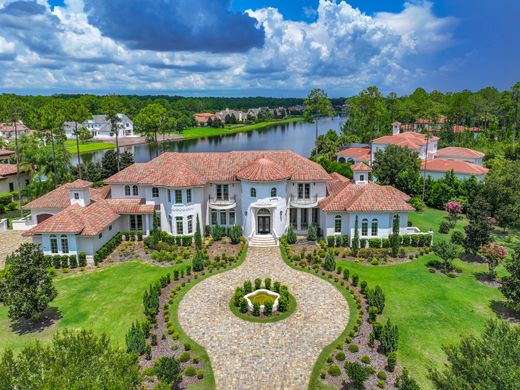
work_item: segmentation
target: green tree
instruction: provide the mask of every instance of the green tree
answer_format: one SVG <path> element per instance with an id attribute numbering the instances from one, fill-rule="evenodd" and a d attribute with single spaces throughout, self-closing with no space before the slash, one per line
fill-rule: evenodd
<path id="1" fill-rule="evenodd" d="M 489 320 L 480 338 L 471 335 L 463 337 L 458 345 L 447 345 L 442 348 L 447 356 L 447 363 L 442 370 L 431 368 L 428 375 L 435 389 L 486 389 L 509 390 L 517 389 L 520 377 L 520 327 L 509 325 L 507 322 Z"/>
<path id="2" fill-rule="evenodd" d="M 204 268 L 204 256 L 201 250 L 197 250 L 197 251 L 192 261 L 192 269 L 197 272 L 200 271 L 202 271 Z"/>
<path id="3" fill-rule="evenodd" d="M 120 167 L 120 163 L 118 153 L 112 150 L 109 150 L 104 153 L 101 162 L 103 177 L 107 178 L 113 176 L 119 171 Z"/>
<path id="4" fill-rule="evenodd" d="M 392 325 L 389 318 L 383 327 L 382 326 L 381 333 L 379 339 L 381 344 L 380 344 L 382 352 L 386 355 L 390 354 L 389 353 L 397 351 L 398 346 L 399 334 L 398 330 L 397 325 Z"/>
<path id="5" fill-rule="evenodd" d="M 447 272 L 451 269 L 453 260 L 460 255 L 458 247 L 449 241 L 447 240 L 442 240 L 434 243 L 433 248 L 434 253 L 443 260 L 443 267 L 445 272 Z"/>
<path id="6" fill-rule="evenodd" d="M 491 241 L 491 237 L 492 227 L 490 223 L 488 218 L 483 217 L 479 219 L 470 219 L 468 225 L 464 227 L 465 234 L 465 238 L 463 244 L 465 251 L 474 255 L 476 255 L 482 246 L 489 244 Z"/>
<path id="7" fill-rule="evenodd" d="M 287 232 L 287 242 L 290 244 L 295 244 L 297 240 L 296 232 L 295 231 L 293 226 L 291 225 L 289 225 Z"/>
<path id="8" fill-rule="evenodd" d="M 399 390 L 420 390 L 420 386 L 417 383 L 409 374 L 408 370 L 404 367 L 402 374 L 396 378 L 396 388 Z"/>
<path id="9" fill-rule="evenodd" d="M 310 92 L 304 102 L 305 109 L 304 114 L 304 119 L 310 122 L 314 121 L 316 128 L 316 142 L 318 138 L 318 117 L 331 116 L 333 113 L 332 104 L 328 98 L 326 93 L 323 89 L 315 88 L 310 91 Z M 319 149 L 317 152 L 319 153 Z"/>
<path id="10" fill-rule="evenodd" d="M 134 119 L 134 126 L 137 132 L 144 134 L 150 139 L 153 134 L 154 143 L 156 147 L 156 155 L 158 155 L 158 139 L 157 137 L 158 133 L 163 133 L 167 130 L 175 128 L 175 120 L 161 104 L 156 103 L 152 103 L 141 109 L 139 113 Z"/>
<path id="11" fill-rule="evenodd" d="M 200 223 L 199 219 L 199 215 L 197 213 L 196 218 L 196 229 L 194 237 L 195 246 L 197 250 L 203 249 L 202 248 L 202 239 Z"/>
<path id="12" fill-rule="evenodd" d="M 351 383 L 354 388 L 359 389 L 364 389 L 364 383 L 369 377 L 371 373 L 368 367 L 363 366 L 356 362 L 347 362 L 346 366 L 346 370 L 349 377 Z"/>
<path id="13" fill-rule="evenodd" d="M 76 142 L 77 161 L 78 159 L 77 167 L 80 179 L 82 179 L 82 174 L 80 152 L 80 148 L 79 144 L 80 138 L 80 132 L 78 128 L 79 125 L 88 119 L 92 117 L 92 114 L 89 112 L 87 107 L 79 102 L 70 102 L 66 108 L 68 116 L 68 119 L 74 122 L 74 134 Z"/>
<path id="14" fill-rule="evenodd" d="M 103 110 L 106 117 L 111 126 L 111 131 L 115 134 L 116 140 L 116 162 L 117 172 L 121 171 L 120 170 L 120 164 L 119 157 L 120 153 L 119 146 L 119 131 L 121 127 L 122 120 L 120 116 L 124 108 L 122 104 L 119 96 L 113 95 L 109 95 L 104 98 L 103 106 Z"/>
<path id="15" fill-rule="evenodd" d="M 180 364 L 178 360 L 174 358 L 176 357 L 160 356 L 154 364 L 154 371 L 159 380 L 164 383 L 171 384 L 177 384 L 182 378 L 182 374 Z"/>
<path id="16" fill-rule="evenodd" d="M 51 276 L 47 273 L 46 269 L 47 265 L 40 247 L 31 243 L 24 243 L 17 250 L 7 257 L 6 262 L 10 267 L 4 278 L 4 283 L 5 303 L 8 307 L 8 317 L 14 320 L 34 318 L 38 320 L 47 308 L 49 304 L 57 295 L 57 291 L 53 285 Z"/>
<path id="17" fill-rule="evenodd" d="M 392 233 L 389 238 L 390 241 L 391 253 L 393 257 L 397 257 L 399 252 L 400 244 L 399 232 L 400 218 L 398 214 L 396 214 L 393 218 L 393 229 Z"/>
<path id="18" fill-rule="evenodd" d="M 418 188 L 420 181 L 420 177 L 419 173 L 420 167 L 420 162 L 418 154 L 416 151 L 394 145 L 388 145 L 385 150 L 378 150 L 375 154 L 375 160 L 372 167 L 374 175 L 380 184 L 393 186 L 410 195 L 414 195 L 418 193 Z"/>
<path id="19" fill-rule="evenodd" d="M 358 221 L 358 217 L 356 214 L 355 221 L 354 232 L 354 236 L 352 240 L 352 254 L 355 256 L 357 256 L 359 249 L 360 242 L 359 239 L 359 230 Z"/>
<path id="20" fill-rule="evenodd" d="M 336 268 L 336 263 L 333 252 L 330 250 L 328 250 L 325 259 L 324 264 L 324 268 L 328 271 L 334 271 Z"/>
<path id="21" fill-rule="evenodd" d="M 133 154 L 129 151 L 123 151 L 120 155 L 120 169 L 122 170 L 126 168 L 131 165 L 133 165 L 135 161 L 134 160 Z"/>
<path id="22" fill-rule="evenodd" d="M 66 330 L 55 335 L 49 346 L 37 342 L 24 348 L 18 355 L 7 349 L 0 358 L 0 388 L 7 389 L 107 389 L 123 390 L 128 389 L 137 389 L 141 382 L 137 357 L 111 346 L 110 341 L 106 335 L 97 336 L 91 331 L 84 330 L 78 331 Z"/>
<path id="23" fill-rule="evenodd" d="M 510 262 L 505 264 L 506 269 L 509 273 L 509 275 L 503 277 L 501 287 L 500 285 L 500 290 L 502 293 L 508 300 L 509 305 L 513 307 L 516 310 L 520 311 L 520 246 L 517 246 L 512 254 L 512 258 Z"/>

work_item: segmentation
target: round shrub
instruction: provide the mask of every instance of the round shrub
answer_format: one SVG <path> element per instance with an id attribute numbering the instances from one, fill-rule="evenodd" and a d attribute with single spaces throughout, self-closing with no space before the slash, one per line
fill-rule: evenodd
<path id="1" fill-rule="evenodd" d="M 348 350 L 353 353 L 355 353 L 359 351 L 359 346 L 356 344 L 351 344 L 348 346 Z"/>
<path id="2" fill-rule="evenodd" d="M 188 352 L 184 352 L 180 355 L 179 360 L 179 361 L 183 363 L 186 362 L 190 360 L 190 354 Z"/>
<path id="3" fill-rule="evenodd" d="M 357 286 L 359 281 L 359 275 L 357 274 L 353 274 L 352 277 L 352 284 L 353 286 Z"/>
<path id="4" fill-rule="evenodd" d="M 199 379 L 203 379 L 204 375 L 203 371 L 202 370 L 198 370 L 197 373 L 197 378 Z"/>
<path id="5" fill-rule="evenodd" d="M 439 226 L 439 232 L 443 234 L 448 234 L 451 228 L 451 224 L 449 222 L 445 221 L 443 221 Z"/>
<path id="6" fill-rule="evenodd" d="M 196 369 L 192 366 L 189 366 L 185 369 L 184 373 L 186 376 L 191 377 L 195 376 L 197 372 L 196 373 Z"/>
<path id="7" fill-rule="evenodd" d="M 341 371 L 340 367 L 334 364 L 330 366 L 328 370 L 329 375 L 336 377 L 341 375 Z"/>
<path id="8" fill-rule="evenodd" d="M 387 375 L 385 371 L 380 371 L 377 373 L 377 377 L 381 380 L 385 381 L 387 379 Z"/>
<path id="9" fill-rule="evenodd" d="M 336 359 L 339 361 L 344 361 L 345 359 L 345 353 L 341 351 L 336 354 Z"/>
<path id="10" fill-rule="evenodd" d="M 366 364 L 370 364 L 371 362 L 371 360 L 369 356 L 365 355 L 361 357 L 361 361 Z"/>

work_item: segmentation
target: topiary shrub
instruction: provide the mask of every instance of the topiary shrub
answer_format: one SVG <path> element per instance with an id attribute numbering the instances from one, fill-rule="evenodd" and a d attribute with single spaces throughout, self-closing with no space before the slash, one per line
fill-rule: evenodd
<path id="1" fill-rule="evenodd" d="M 357 286 L 359 281 L 359 275 L 357 274 L 353 274 L 352 277 L 352 284 L 353 286 Z"/>
<path id="2" fill-rule="evenodd" d="M 244 280 L 244 294 L 246 295 L 252 292 L 252 284 L 250 280 L 246 280 L 245 282 Z"/>
<path id="3" fill-rule="evenodd" d="M 440 223 L 439 228 L 439 233 L 445 234 L 449 233 L 449 232 L 451 228 L 452 227 L 450 223 L 446 221 L 444 221 Z"/>
<path id="4" fill-rule="evenodd" d="M 334 364 L 330 366 L 328 370 L 328 374 L 334 377 L 337 377 L 341 375 L 341 371 L 340 367 Z"/>
<path id="5" fill-rule="evenodd" d="M 358 352 L 359 350 L 359 346 L 356 344 L 350 344 L 348 347 L 348 351 L 354 353 Z"/>
<path id="6" fill-rule="evenodd" d="M 365 355 L 363 356 L 362 356 L 360 360 L 364 363 L 366 364 L 370 364 L 371 362 L 371 360 L 369 356 Z"/>
<path id="7" fill-rule="evenodd" d="M 223 228 L 218 225 L 217 225 L 213 227 L 211 231 L 211 235 L 213 239 L 213 240 L 217 241 L 221 240 L 224 234 Z"/>
<path id="8" fill-rule="evenodd" d="M 248 309 L 248 305 L 247 300 L 243 297 L 241 297 L 239 301 L 240 312 L 243 313 L 247 313 Z"/>
<path id="9" fill-rule="evenodd" d="M 179 357 L 179 361 L 183 363 L 188 362 L 190 359 L 190 353 L 188 352 L 183 352 Z"/>
<path id="10" fill-rule="evenodd" d="M 189 377 L 192 377 L 196 375 L 197 371 L 196 370 L 193 366 L 189 366 L 185 369 L 184 374 L 185 375 Z"/>
<path id="11" fill-rule="evenodd" d="M 265 287 L 267 290 L 271 290 L 271 286 L 272 280 L 270 278 L 266 278 L 264 282 L 265 286 Z"/>
<path id="12" fill-rule="evenodd" d="M 397 361 L 397 356 L 396 352 L 392 352 L 388 354 L 387 364 L 387 368 L 389 372 L 393 372 L 395 369 Z"/>
<path id="13" fill-rule="evenodd" d="M 252 312 L 253 316 L 257 316 L 256 317 L 260 316 L 260 304 L 258 303 L 254 303 L 253 306 L 253 310 Z"/>
<path id="14" fill-rule="evenodd" d="M 344 361 L 346 357 L 344 352 L 341 351 L 336 354 L 336 360 L 340 361 Z"/>
<path id="15" fill-rule="evenodd" d="M 318 237 L 317 236 L 317 228 L 315 225 L 311 224 L 308 228 L 308 234 L 307 239 L 310 241 L 316 241 Z"/>
<path id="16" fill-rule="evenodd" d="M 270 316 L 272 315 L 273 307 L 273 303 L 270 301 L 266 301 L 264 305 L 264 313 L 266 316 Z"/>
<path id="17" fill-rule="evenodd" d="M 255 290 L 257 290 L 261 288 L 262 283 L 262 279 L 258 278 L 256 278 L 254 284 L 255 282 Z"/>
<path id="18" fill-rule="evenodd" d="M 325 256 L 324 268 L 328 271 L 334 271 L 336 267 L 336 262 L 333 254 L 332 251 L 328 251 L 326 257 Z"/>

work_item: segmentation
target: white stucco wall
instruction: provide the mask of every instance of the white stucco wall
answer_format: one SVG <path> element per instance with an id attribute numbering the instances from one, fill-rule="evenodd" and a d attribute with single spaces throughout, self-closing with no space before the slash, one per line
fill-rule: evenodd
<path id="1" fill-rule="evenodd" d="M 467 180 L 471 178 L 471 176 L 475 176 L 475 177 L 479 182 L 485 179 L 485 174 L 477 175 L 466 174 L 460 173 L 454 173 L 455 177 L 456 177 L 461 180 Z M 422 172 L 426 172 L 427 177 L 430 177 L 435 180 L 441 179 L 445 178 L 446 174 L 446 172 L 431 171 L 427 170 L 425 171 L 420 171 Z"/>

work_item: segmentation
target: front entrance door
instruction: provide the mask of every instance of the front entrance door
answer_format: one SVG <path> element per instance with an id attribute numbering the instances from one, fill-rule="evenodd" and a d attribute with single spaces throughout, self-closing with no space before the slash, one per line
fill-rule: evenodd
<path id="1" fill-rule="evenodd" d="M 261 234 L 269 234 L 270 232 L 270 216 L 259 216 L 258 219 L 258 233 Z"/>

